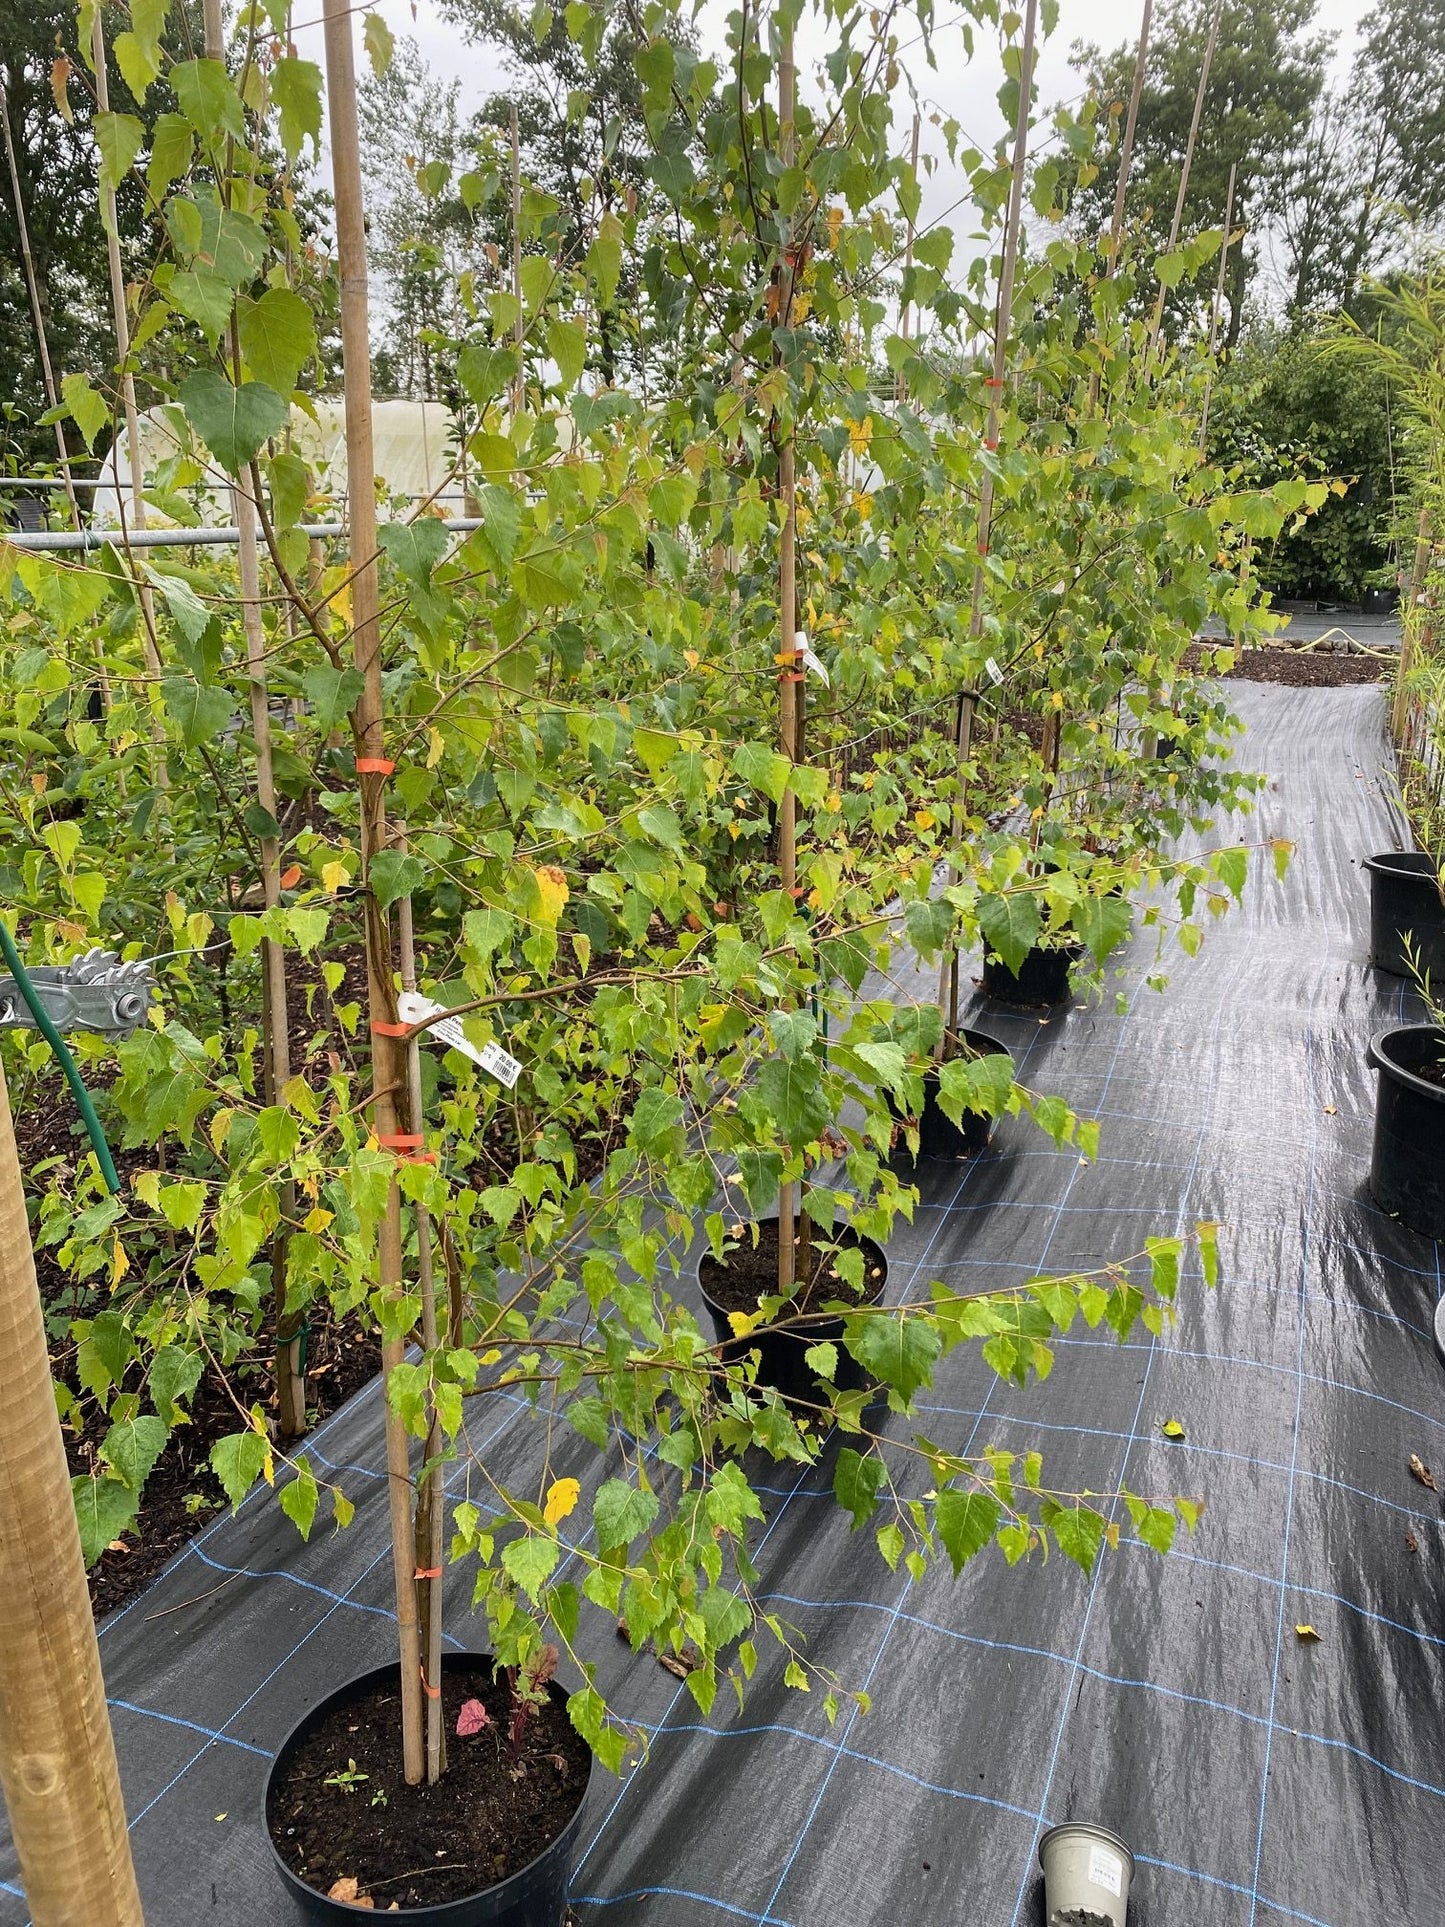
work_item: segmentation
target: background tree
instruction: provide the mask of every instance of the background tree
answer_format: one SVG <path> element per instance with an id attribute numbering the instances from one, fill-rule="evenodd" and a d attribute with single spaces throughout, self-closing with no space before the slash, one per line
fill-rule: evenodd
<path id="1" fill-rule="evenodd" d="M 1246 229 L 1246 239 L 1231 252 L 1225 292 L 1228 306 L 1223 345 L 1231 350 L 1240 338 L 1258 253 L 1256 236 L 1281 207 L 1281 183 L 1288 160 L 1299 152 L 1322 86 L 1330 44 L 1328 37 L 1309 34 L 1316 0 L 1281 0 L 1272 7 L 1256 7 L 1247 0 L 1224 0 L 1184 212 L 1184 233 L 1223 225 L 1230 168 L 1236 169 L 1235 224 Z M 1162 245 L 1168 234 L 1215 0 L 1168 0 L 1158 9 L 1141 100 L 1128 206 L 1132 218 Z M 1137 48 L 1129 42 L 1109 51 L 1079 42 L 1072 59 L 1100 101 L 1121 114 L 1131 86 Z M 1116 145 L 1091 181 L 1074 192 L 1071 219 L 1092 235 L 1107 226 L 1118 177 Z M 1175 323 L 1209 292 L 1215 274 L 1211 265 L 1196 279 L 1181 282 L 1169 304 Z"/>

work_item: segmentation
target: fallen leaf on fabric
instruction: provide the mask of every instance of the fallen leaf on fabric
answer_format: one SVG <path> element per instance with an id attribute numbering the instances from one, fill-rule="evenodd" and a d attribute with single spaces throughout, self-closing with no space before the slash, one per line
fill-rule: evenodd
<path id="1" fill-rule="evenodd" d="M 1312 1643 L 1319 1642 L 1322 1636 L 1311 1624 L 1298 1624 L 1295 1628 L 1297 1638 L 1303 1643 Z"/>
<path id="2" fill-rule="evenodd" d="M 215 1815 L 214 1818 L 216 1822 L 224 1822 L 228 1816 L 227 1812 L 223 1811 Z"/>
<path id="3" fill-rule="evenodd" d="M 666 1653 L 659 1654 L 659 1663 L 663 1668 L 676 1677 L 686 1679 L 701 1663 L 700 1657 L 693 1647 L 687 1645 L 681 1655 Z"/>
<path id="4" fill-rule="evenodd" d="M 1426 1488 L 1433 1491 L 1437 1490 L 1436 1481 L 1430 1468 L 1423 1463 L 1417 1454 L 1411 1454 L 1409 1460 L 1409 1469 L 1413 1477 Z"/>
<path id="5" fill-rule="evenodd" d="M 1328 1103 L 1324 1108 L 1325 1114 L 1332 1116 L 1337 1114 L 1337 1106 Z"/>
<path id="6" fill-rule="evenodd" d="M 468 1699 L 460 1708 L 456 1726 L 457 1737 L 469 1737 L 481 1731 L 492 1723 L 483 1703 L 476 1699 Z"/>
<path id="7" fill-rule="evenodd" d="M 1407 1530 L 1405 1536 L 1406 1549 L 1413 1554 L 1418 1554 L 1419 1546 L 1417 1537 L 1411 1530 Z"/>
<path id="8" fill-rule="evenodd" d="M 1162 1435 L 1172 1441 L 1183 1441 L 1187 1436 L 1186 1430 L 1178 1420 L 1170 1418 L 1162 1422 L 1161 1429 Z"/>

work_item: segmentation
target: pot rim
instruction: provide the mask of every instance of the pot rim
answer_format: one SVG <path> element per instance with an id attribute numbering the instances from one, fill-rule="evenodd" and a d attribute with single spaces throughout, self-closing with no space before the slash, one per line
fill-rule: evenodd
<path id="1" fill-rule="evenodd" d="M 1049 1828 L 1040 1838 L 1038 1851 L 1041 1868 L 1045 1849 L 1051 1842 L 1069 1835 L 1083 1835 L 1120 1853 L 1127 1861 L 1131 1877 L 1136 1869 L 1135 1857 L 1132 1850 L 1122 1838 L 1106 1827 L 1094 1822 L 1074 1820 L 1064 1822 Z"/>
<path id="2" fill-rule="evenodd" d="M 1389 1026 L 1374 1034 L 1367 1048 L 1367 1060 L 1373 1068 L 1403 1084 L 1406 1088 L 1434 1102 L 1445 1105 L 1445 1085 L 1430 1082 L 1396 1062 L 1385 1048 L 1389 1041 L 1399 1037 L 1424 1033 L 1435 1039 L 1445 1055 L 1445 1025 L 1424 1023 L 1420 1024 Z"/>
<path id="3" fill-rule="evenodd" d="M 262 1829 L 277 1870 L 286 1884 L 305 1890 L 327 1904 L 359 1919 L 387 1918 L 376 1910 L 331 1897 L 305 1880 L 284 1858 L 273 1837 L 269 1820 L 270 1795 L 279 1766 L 310 1723 L 332 1708 L 335 1702 L 371 1681 L 396 1675 L 399 1662 L 391 1661 L 354 1675 L 314 1704 L 289 1730 L 271 1758 L 267 1768 L 261 1814 Z M 574 1812 L 560 1832 L 533 1859 L 500 1881 L 488 1883 L 454 1899 L 399 1910 L 394 1917 L 400 1922 L 440 1920 L 458 1906 L 493 1893 L 505 1901 L 507 1888 L 527 1877 L 577 1828 L 588 1798 L 595 1756 L 589 1747 L 587 1777 Z M 443 1653 L 443 1670 L 465 1663 L 495 1664 L 494 1655 L 466 1650 Z M 563 1691 L 552 1681 L 548 1691 Z"/>
<path id="4" fill-rule="evenodd" d="M 1371 874 L 1387 876 L 1393 879 L 1412 879 L 1435 884 L 1439 871 L 1436 859 L 1427 852 L 1416 850 L 1393 850 L 1370 855 L 1362 859 L 1362 868 Z"/>
<path id="5" fill-rule="evenodd" d="M 800 1323 L 807 1320 L 820 1324 L 841 1324 L 844 1313 L 819 1310 L 797 1312 L 790 1321 L 790 1331 L 778 1335 L 802 1337 L 806 1335 Z M 860 1245 L 876 1252 L 884 1275 L 876 1298 L 859 1301 L 859 1308 L 878 1304 L 887 1285 L 888 1263 L 886 1251 L 878 1241 L 862 1233 L 853 1233 Z M 726 1270 L 726 1262 L 714 1259 L 711 1251 L 704 1251 L 699 1258 L 696 1276 L 699 1290 L 710 1311 L 728 1317 L 728 1309 L 710 1296 L 702 1277 L 702 1265 L 709 1261 L 720 1264 Z M 743 1225 L 777 1223 L 775 1216 L 755 1220 L 742 1219 Z"/>

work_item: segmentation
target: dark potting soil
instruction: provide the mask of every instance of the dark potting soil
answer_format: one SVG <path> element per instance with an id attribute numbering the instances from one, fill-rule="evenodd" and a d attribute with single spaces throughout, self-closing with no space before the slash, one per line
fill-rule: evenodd
<path id="1" fill-rule="evenodd" d="M 1373 656 L 1341 652 L 1336 653 L 1283 645 L 1239 651 L 1233 668 L 1226 673 L 1228 678 L 1300 687 L 1337 687 L 1376 683 L 1387 679 L 1391 665 Z M 1205 652 L 1197 645 L 1186 652 L 1183 665 L 1190 673 L 1208 675 L 1217 674 L 1205 660 Z"/>
<path id="2" fill-rule="evenodd" d="M 356 1880 L 355 1900 L 371 1896 L 377 1909 L 434 1905 L 481 1891 L 527 1866 L 562 1833 L 586 1791 L 590 1753 L 559 1700 L 549 1697 L 529 1720 L 515 1761 L 508 1741 L 513 1703 L 505 1674 L 494 1680 L 486 1664 L 473 1671 L 447 1670 L 442 1679 L 447 1768 L 436 1787 L 406 1785 L 401 1767 L 400 1694 L 390 1677 L 366 1698 L 342 1703 L 301 1743 L 273 1784 L 267 1818 L 275 1847 L 300 1878 L 325 1895 L 340 1881 Z M 457 1737 L 458 1714 L 469 1699 L 481 1701 L 491 1722 L 472 1736 Z M 352 1772 L 365 1778 L 326 1784 Z"/>
<path id="3" fill-rule="evenodd" d="M 755 1312 L 760 1298 L 777 1293 L 778 1231 L 776 1220 L 761 1225 L 757 1245 L 751 1243 L 751 1226 L 733 1228 L 740 1242 L 721 1264 L 709 1254 L 702 1258 L 698 1272 L 706 1295 L 726 1311 Z M 837 1274 L 830 1245 L 857 1248 L 862 1240 L 847 1228 L 824 1236 L 814 1228 L 811 1249 L 811 1275 L 795 1296 L 798 1311 L 807 1311 L 830 1300 L 852 1301 L 853 1289 Z M 857 1302 L 870 1305 L 880 1297 L 886 1282 L 885 1270 L 875 1263 L 865 1265 L 863 1293 Z"/>

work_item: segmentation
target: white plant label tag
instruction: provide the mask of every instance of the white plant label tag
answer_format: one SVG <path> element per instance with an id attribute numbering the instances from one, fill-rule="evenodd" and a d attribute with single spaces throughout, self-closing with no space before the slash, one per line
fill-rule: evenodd
<path id="1" fill-rule="evenodd" d="M 402 1021 L 412 1025 L 436 1018 L 441 1020 L 430 1025 L 427 1035 L 462 1053 L 510 1089 L 514 1087 L 521 1073 L 522 1065 L 493 1041 L 479 1047 L 466 1038 L 460 1019 L 442 1015 L 448 1008 L 414 992 L 401 992 L 397 1002 L 398 1014 Z"/>
<path id="2" fill-rule="evenodd" d="M 992 683 L 996 686 L 1001 686 L 1005 680 L 1003 672 L 993 657 L 989 656 L 986 660 L 984 668 Z"/>
<path id="3" fill-rule="evenodd" d="M 1116 1898 L 1121 1897 L 1122 1885 L 1123 1863 L 1117 1856 L 1102 1846 L 1094 1845 L 1090 1848 L 1087 1878 L 1089 1882 L 1107 1891 Z"/>
<path id="4" fill-rule="evenodd" d="M 812 671 L 821 681 L 825 687 L 830 687 L 830 678 L 825 666 L 813 650 L 806 634 L 799 630 L 795 635 L 795 649 L 799 658 L 806 669 Z"/>

